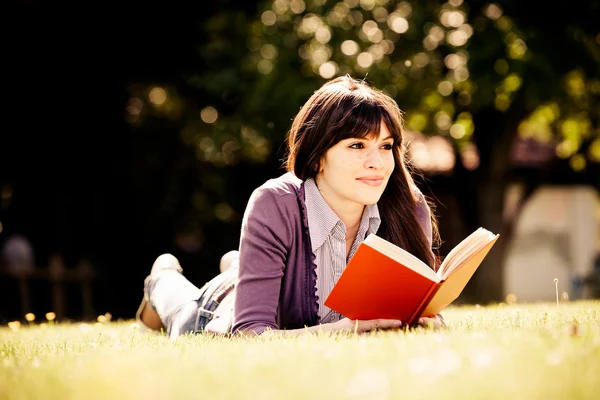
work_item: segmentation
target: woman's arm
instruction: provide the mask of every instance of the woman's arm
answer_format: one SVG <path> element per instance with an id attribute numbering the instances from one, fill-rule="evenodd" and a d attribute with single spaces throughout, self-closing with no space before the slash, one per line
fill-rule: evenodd
<path id="1" fill-rule="evenodd" d="M 250 198 L 243 220 L 240 241 L 239 269 L 236 287 L 236 296 L 234 310 L 234 320 L 232 331 L 251 331 L 259 334 L 266 329 L 279 329 L 276 322 L 281 283 L 288 251 L 291 245 L 292 239 L 291 222 L 284 203 L 275 189 L 261 188 L 255 190 Z"/>

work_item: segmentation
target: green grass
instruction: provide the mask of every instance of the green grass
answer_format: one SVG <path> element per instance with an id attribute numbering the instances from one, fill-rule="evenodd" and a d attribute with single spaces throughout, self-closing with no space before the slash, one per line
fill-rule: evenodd
<path id="1" fill-rule="evenodd" d="M 449 328 L 441 331 L 419 329 L 407 332 L 381 332 L 364 335 L 330 336 L 309 335 L 299 338 L 223 338 L 195 335 L 171 341 L 164 336 L 141 332 L 132 321 L 90 324 L 21 325 L 19 330 L 0 327 L 0 399 L 173 399 L 199 398 L 222 399 L 252 398 L 269 399 L 385 399 L 389 398 L 482 399 L 596 399 L 600 390 L 600 300 L 554 304 L 520 304 L 479 307 L 474 306 L 452 307 L 443 312 Z"/>

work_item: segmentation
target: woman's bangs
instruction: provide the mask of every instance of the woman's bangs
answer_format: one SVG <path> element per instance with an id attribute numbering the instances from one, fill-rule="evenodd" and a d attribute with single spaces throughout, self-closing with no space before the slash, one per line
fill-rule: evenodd
<path id="1" fill-rule="evenodd" d="M 336 134 L 338 140 L 348 139 L 349 138 L 359 138 L 363 139 L 372 135 L 379 134 L 382 114 L 378 107 L 375 106 L 366 102 L 355 105 L 344 113 L 342 119 L 338 125 L 338 128 Z"/>
<path id="2" fill-rule="evenodd" d="M 343 118 L 336 133 L 337 139 L 340 140 L 351 138 L 358 138 L 362 139 L 369 138 L 376 138 L 379 136 L 382 121 L 383 121 L 394 139 L 395 144 L 400 142 L 400 132 L 395 128 L 391 117 L 385 108 L 378 104 L 374 104 L 370 102 L 362 102 L 352 108 Z"/>

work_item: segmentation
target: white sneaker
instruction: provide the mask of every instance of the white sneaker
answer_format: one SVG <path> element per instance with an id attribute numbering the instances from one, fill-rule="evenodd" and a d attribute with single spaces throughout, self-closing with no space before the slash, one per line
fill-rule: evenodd
<path id="1" fill-rule="evenodd" d="M 140 305 L 136 313 L 136 321 L 142 330 L 150 330 L 154 331 L 161 330 L 164 326 L 162 322 L 150 304 L 146 290 L 146 283 L 148 279 L 163 271 L 172 270 L 182 273 L 183 270 L 178 261 L 172 254 L 163 254 L 157 258 L 153 265 L 149 276 L 145 277 L 144 288 L 144 294 Z M 142 321 L 141 316 L 147 305 L 150 309 L 150 313 L 147 317 L 146 322 Z"/>
<path id="2" fill-rule="evenodd" d="M 239 258 L 239 251 L 235 250 L 233 250 L 228 252 L 223 255 L 220 261 L 220 272 L 222 273 L 228 270 L 238 262 Z"/>

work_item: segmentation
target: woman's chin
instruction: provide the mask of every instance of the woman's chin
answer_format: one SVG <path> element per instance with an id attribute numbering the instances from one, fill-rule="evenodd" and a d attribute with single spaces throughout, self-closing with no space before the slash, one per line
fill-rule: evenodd
<path id="1" fill-rule="evenodd" d="M 376 204 L 380 200 L 381 196 L 370 196 L 368 197 L 364 197 L 360 199 L 359 203 L 364 205 L 367 206 Z"/>

